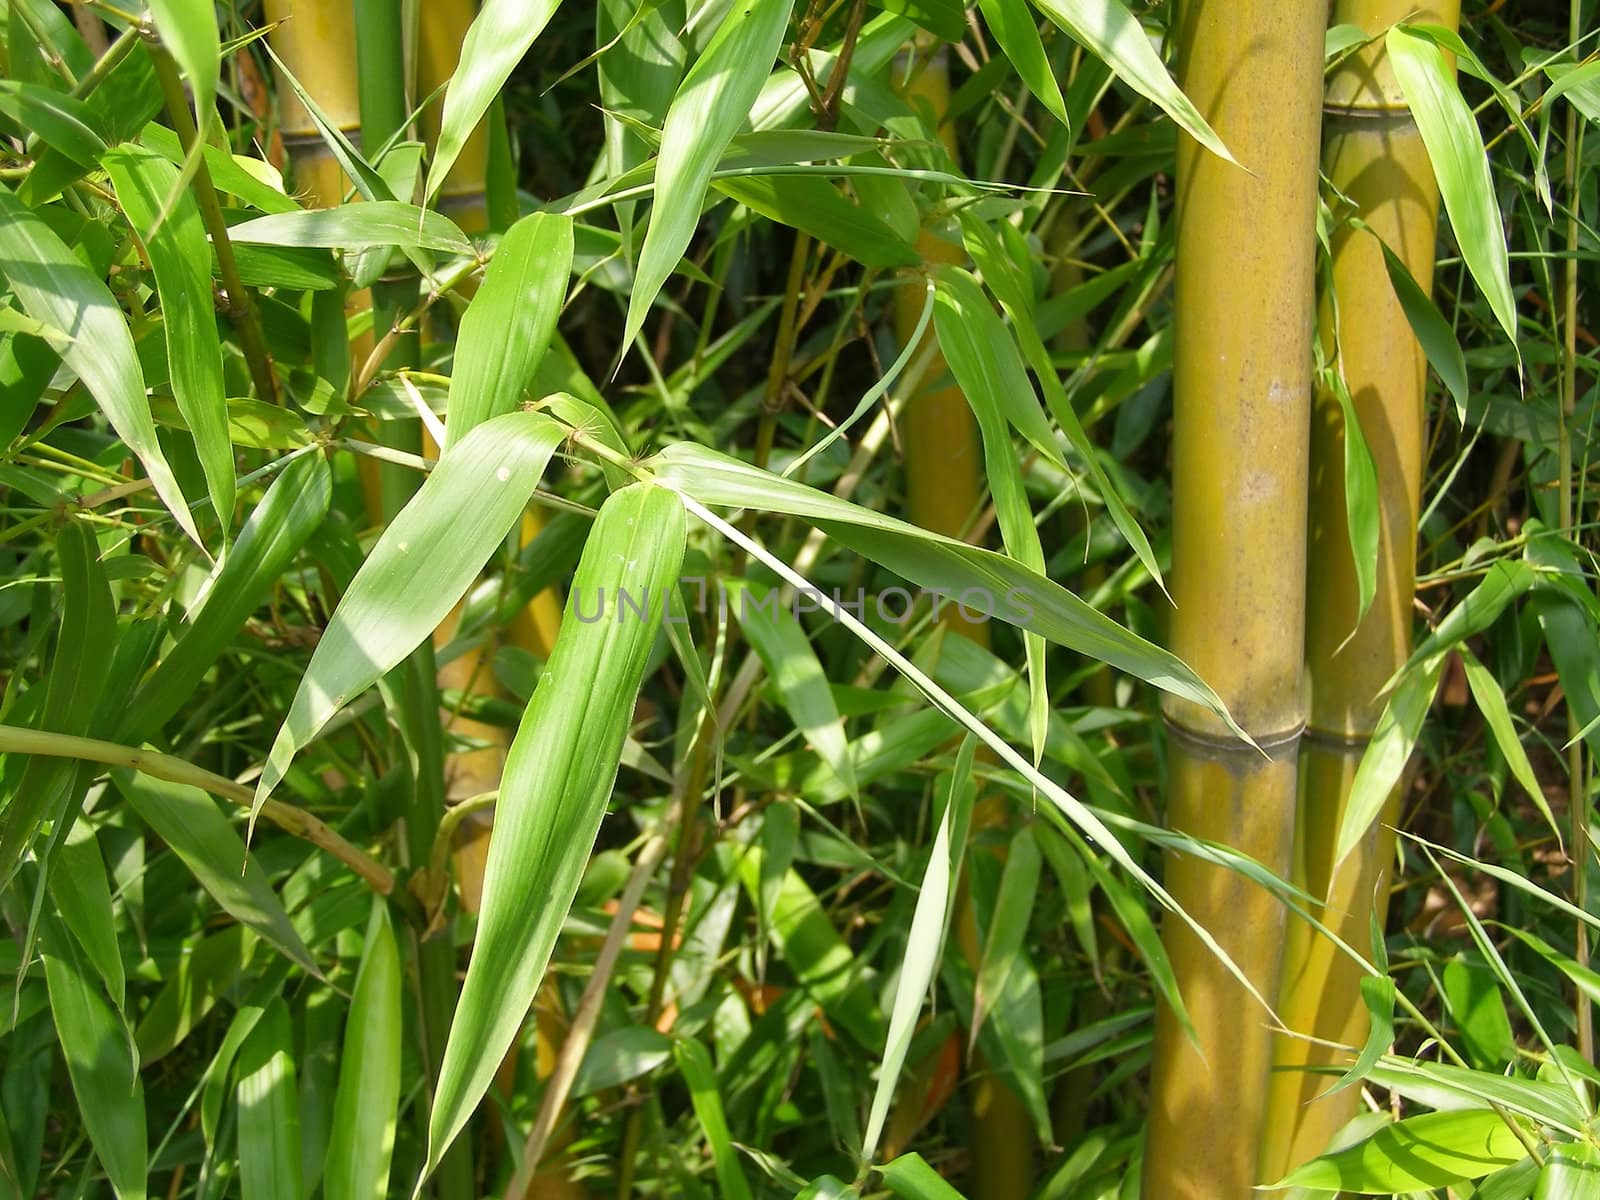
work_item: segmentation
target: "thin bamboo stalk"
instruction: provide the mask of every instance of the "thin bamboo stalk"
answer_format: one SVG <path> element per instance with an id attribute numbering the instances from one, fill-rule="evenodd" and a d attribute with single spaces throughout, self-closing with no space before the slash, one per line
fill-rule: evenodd
<path id="1" fill-rule="evenodd" d="M 1188 702 L 1169 701 L 1169 823 L 1175 830 L 1231 845 L 1280 873 L 1288 873 L 1293 838 L 1296 752 L 1305 714 L 1302 685 L 1307 447 L 1310 415 L 1317 166 L 1326 0 L 1192 0 L 1179 8 L 1178 40 L 1183 88 L 1245 168 L 1228 163 L 1183 136 L 1178 149 L 1172 648 L 1209 682 L 1266 753 L 1237 742 L 1214 714 Z M 1268 1015 L 1183 923 L 1168 919 L 1162 934 L 1197 1036 L 1191 1041 L 1170 1008 L 1158 1009 L 1143 1194 L 1153 1200 L 1244 1200 L 1258 1181 L 1258 1157 L 1272 1047 Z M 1174 899 L 1205 927 L 1265 997 L 1275 997 L 1285 912 L 1276 898 L 1236 873 L 1176 853 L 1168 856 L 1166 884 Z"/>
<path id="2" fill-rule="evenodd" d="M 931 383 L 917 391 L 902 412 L 900 426 L 904 452 L 907 516 L 916 525 L 953 537 L 964 537 L 981 507 L 983 488 L 981 448 L 974 416 L 962 390 L 953 383 L 943 357 L 934 350 L 924 375 Z M 967 1096 L 972 1112 L 972 1168 L 967 1190 L 977 1200 L 1021 1200 L 1032 1191 L 1034 1148 L 1031 1121 L 1023 1101 L 989 1068 L 980 1051 L 974 1051 L 968 1072 Z M 959 159 L 959 147 L 947 115 L 950 104 L 948 53 L 943 47 L 930 51 L 905 83 L 906 96 L 930 114 L 951 157 Z M 925 301 L 926 287 L 919 279 L 902 285 L 895 296 L 896 334 L 903 343 L 913 335 Z M 965 958 L 975 966 L 981 959 L 981 944 L 974 906 L 963 882 L 956 915 L 955 936 Z M 965 617 L 958 606 L 945 606 L 939 614 L 939 624 L 986 647 L 990 642 L 986 623 Z M 917 246 L 928 263 L 965 262 L 965 250 L 923 229 Z M 980 799 L 974 815 L 974 830 L 1008 821 L 1004 798 L 991 793 Z M 937 336 L 930 328 L 923 337 L 933 345 Z"/>
<path id="3" fill-rule="evenodd" d="M 1363 843 L 1341 865 L 1332 859 L 1355 772 L 1383 708 L 1382 687 L 1411 653 L 1418 513 L 1425 442 L 1426 360 L 1395 295 L 1378 237 L 1395 252 L 1423 289 L 1431 287 L 1440 196 L 1425 148 L 1384 54 L 1381 38 L 1334 72 L 1326 95 L 1323 169 L 1333 188 L 1348 198 L 1372 235 L 1342 223 L 1332 236 L 1331 292 L 1323 290 L 1320 318 L 1324 346 L 1346 382 L 1378 475 L 1380 536 L 1376 595 L 1364 619 L 1360 617 L 1357 578 L 1347 532 L 1342 405 L 1326 388 L 1316 396 L 1312 430 L 1306 659 L 1311 688 L 1310 719 L 1303 755 L 1294 880 L 1327 907 L 1318 915 L 1349 945 L 1370 958 L 1372 924 L 1386 915 L 1399 792 Z M 1333 1078 L 1307 1071 L 1349 1060 L 1326 1043 L 1361 1046 L 1369 1024 L 1360 993 L 1361 968 L 1304 921 L 1292 920 L 1287 933 L 1279 1015 L 1296 1035 L 1278 1040 L 1263 1171 L 1272 1180 L 1320 1152 L 1359 1108 L 1356 1088 L 1323 1097 Z M 1400 19 L 1454 26 L 1460 13 L 1458 0 L 1438 0 L 1419 14 L 1414 0 L 1339 0 L 1332 19 L 1378 34 Z"/>

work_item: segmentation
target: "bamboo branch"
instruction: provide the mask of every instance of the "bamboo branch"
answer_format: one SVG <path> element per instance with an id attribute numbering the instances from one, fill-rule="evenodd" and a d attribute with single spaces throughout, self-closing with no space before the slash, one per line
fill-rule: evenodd
<path id="1" fill-rule="evenodd" d="M 66 758 L 131 769 L 168 782 L 199 788 L 217 797 L 249 809 L 255 795 L 250 788 L 178 758 L 102 740 L 0 725 L 0 753 Z M 288 833 L 311 842 L 351 868 L 380 895 L 391 896 L 397 889 L 393 873 L 310 813 L 283 802 L 267 799 L 260 808 L 261 815 Z"/>

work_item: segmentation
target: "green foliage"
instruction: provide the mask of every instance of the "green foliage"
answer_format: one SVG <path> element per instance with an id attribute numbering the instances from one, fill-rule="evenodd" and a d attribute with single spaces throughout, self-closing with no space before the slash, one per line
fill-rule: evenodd
<path id="1" fill-rule="evenodd" d="M 401 23 L 416 6 L 361 4 L 364 138 L 324 112 L 331 59 L 277 64 L 258 5 L 153 1 L 137 26 L 112 5 L 0 2 L 0 870 L 6 1003 L 0 1006 L 0 1195 L 506 1198 L 512 1178 L 599 1195 L 934 1198 L 987 1194 L 971 1155 L 979 1084 L 1005 1089 L 1036 1139 L 1039 1197 L 1137 1195 L 1153 1006 L 1190 1016 L 1157 922 L 1184 920 L 1158 882 L 1164 851 L 1207 856 L 1308 903 L 1236 853 L 1163 830 L 1164 694 L 1233 718 L 1207 682 L 1162 646 L 1171 555 L 1172 165 L 1179 135 L 1226 153 L 1165 62 L 1167 6 L 1067 0 L 846 4 L 484 1 L 442 96 L 406 95 Z M 1371 1034 L 1337 1068 L 1371 1102 L 1328 1152 L 1274 1183 L 1363 1194 L 1578 1198 L 1600 1193 L 1592 1053 L 1595 755 L 1600 752 L 1600 603 L 1594 599 L 1600 143 L 1593 50 L 1531 6 L 1476 6 L 1455 36 L 1411 24 L 1381 32 L 1441 183 L 1448 220 L 1431 297 L 1385 246 L 1391 284 L 1431 366 L 1416 635 L 1335 835 L 1346 853 L 1402 798 L 1391 915 L 1360 987 Z M 927 388 L 955 385 L 966 398 L 986 486 L 962 540 L 902 521 L 901 418 Z M 1371 599 L 1386 430 L 1360 428 L 1338 379 L 1345 416 L 1347 524 Z M 351 201 L 314 210 L 272 137 L 290 95 L 307 104 Z M 448 195 L 484 122 L 497 167 L 492 228 L 476 229 Z M 955 90 L 942 114 L 906 86 L 931 55 L 950 59 Z M 566 594 L 553 645 L 529 635 L 531 599 Z M 1329 32 L 1332 62 L 1369 41 L 1349 27 Z M 958 604 L 985 641 L 963 640 L 941 615 Z M 429 104 L 442 131 L 431 148 L 411 140 Z"/>

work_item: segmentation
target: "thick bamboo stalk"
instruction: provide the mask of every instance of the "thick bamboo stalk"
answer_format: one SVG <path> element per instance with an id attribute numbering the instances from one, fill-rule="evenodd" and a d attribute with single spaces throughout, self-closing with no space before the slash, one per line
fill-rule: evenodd
<path id="1" fill-rule="evenodd" d="M 1340 865 L 1331 861 L 1354 773 L 1383 708 L 1382 687 L 1410 655 L 1418 510 L 1423 464 L 1426 360 L 1391 286 L 1382 249 L 1372 235 L 1341 222 L 1332 236 L 1332 291 L 1320 300 L 1322 337 L 1346 383 L 1378 473 L 1380 537 L 1376 595 L 1360 621 L 1358 584 L 1347 532 L 1342 405 L 1325 390 L 1316 397 L 1312 434 L 1306 660 L 1311 689 L 1310 720 L 1301 765 L 1300 828 L 1296 846 L 1295 881 L 1327 906 L 1318 915 L 1353 948 L 1370 957 L 1372 918 L 1381 926 L 1386 910 L 1398 795 L 1364 842 Z M 1334 73 L 1327 88 L 1323 169 L 1333 187 L 1353 202 L 1357 216 L 1401 259 L 1424 290 L 1432 284 L 1439 195 L 1425 148 L 1382 51 L 1381 33 L 1399 19 L 1455 26 L 1460 5 L 1452 0 L 1419 10 L 1413 0 L 1340 0 L 1333 18 L 1381 37 Z M 1348 1055 L 1299 1036 L 1278 1041 L 1264 1173 L 1273 1179 L 1320 1152 L 1358 1109 L 1359 1093 L 1353 1088 L 1322 1099 L 1333 1078 L 1306 1070 L 1346 1063 Z M 1292 920 L 1287 934 L 1280 1014 L 1293 1032 L 1328 1043 L 1361 1046 L 1369 1025 L 1359 989 L 1361 969 L 1304 921 Z"/>
<path id="2" fill-rule="evenodd" d="M 904 449 L 907 516 L 913 523 L 948 536 L 963 537 L 978 512 L 983 493 L 982 452 L 975 420 L 964 393 L 951 379 L 942 355 L 934 355 L 923 378 L 929 381 L 903 408 L 900 429 Z M 966 1191 L 977 1200 L 1022 1200 L 1032 1191 L 1034 1148 L 1030 1117 L 1020 1097 L 1001 1081 L 975 1050 L 969 1068 L 967 1095 L 973 1117 L 972 1168 Z M 950 102 L 948 52 L 941 48 L 933 51 L 906 82 L 906 96 L 931 116 L 951 157 L 960 158 L 953 129 L 945 118 Z M 920 280 L 904 284 L 895 296 L 896 334 L 903 343 L 914 334 L 927 294 Z M 954 931 L 964 956 L 976 967 L 982 954 L 973 904 L 962 883 Z M 938 618 L 942 626 L 987 647 L 989 641 L 987 625 L 964 617 L 959 606 L 944 606 Z M 963 249 L 923 230 L 918 248 L 929 263 L 966 261 Z M 979 801 L 974 828 L 1006 822 L 1005 799 L 990 794 Z M 923 336 L 930 341 L 937 337 L 930 328 Z"/>
<path id="3" fill-rule="evenodd" d="M 1267 754 L 1239 743 L 1212 713 L 1188 702 L 1169 701 L 1169 825 L 1194 836 L 1226 842 L 1282 874 L 1289 870 L 1294 824 L 1296 750 L 1305 715 L 1302 684 L 1307 450 L 1311 393 L 1316 194 L 1325 0 L 1192 0 L 1180 7 L 1178 36 L 1183 87 L 1242 165 L 1229 164 L 1183 136 L 1178 149 L 1172 647 L 1210 683 Z M 1162 934 L 1197 1035 L 1192 1043 L 1170 1009 L 1158 1010 L 1143 1194 L 1153 1200 L 1244 1200 L 1258 1181 L 1258 1157 L 1272 1047 L 1268 1014 L 1181 922 L 1168 918 Z M 1174 854 L 1168 861 L 1166 886 L 1270 1001 L 1276 993 L 1285 912 L 1276 898 L 1232 872 Z"/>

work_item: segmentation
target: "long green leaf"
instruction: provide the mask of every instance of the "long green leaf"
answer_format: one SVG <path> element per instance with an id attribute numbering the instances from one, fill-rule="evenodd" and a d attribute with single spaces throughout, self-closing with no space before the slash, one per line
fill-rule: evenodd
<path id="1" fill-rule="evenodd" d="M 196 125 L 203 135 L 211 121 L 220 74 L 221 50 L 214 0 L 147 0 L 161 40 L 188 78 L 196 110 Z"/>
<path id="2" fill-rule="evenodd" d="M 1052 21 L 1109 66 L 1115 74 L 1136 91 L 1155 103 L 1196 141 L 1229 162 L 1236 161 L 1203 116 L 1173 80 L 1139 21 L 1119 0 L 1034 0 L 1035 5 Z"/>
<path id="3" fill-rule="evenodd" d="M 603 819 L 648 657 L 665 611 L 667 593 L 676 587 L 686 541 L 686 517 L 680 498 L 664 488 L 635 484 L 612 495 L 602 507 L 583 551 L 557 641 L 510 749 L 499 792 L 495 829 L 485 869 L 482 906 L 473 951 L 448 1039 L 429 1127 L 428 1171 L 434 1169 L 481 1099 L 530 1007 Z M 598 619 L 581 616 L 585 594 L 590 612 L 599 601 Z"/>
<path id="4" fill-rule="evenodd" d="M 332 494 L 331 471 L 320 453 L 301 454 L 282 471 L 255 507 L 225 559 L 208 579 L 197 611 L 138 691 L 123 720 L 117 738 L 137 744 L 151 738 L 195 693 L 202 679 L 249 616 L 271 592 L 293 559 L 326 518 Z"/>
<path id="5" fill-rule="evenodd" d="M 397 945 L 383 899 L 375 898 L 351 1001 L 334 1102 L 333 1123 L 323 1170 L 323 1193 L 327 1200 L 380 1200 L 387 1195 L 401 1079 L 402 1039 L 402 975 Z"/>
<path id="6" fill-rule="evenodd" d="M 40 85 L 12 80 L 0 80 L 0 111 L 26 129 L 33 131 L 45 145 L 61 152 L 86 169 L 92 169 L 107 147 L 93 109 L 83 101 L 58 93 Z"/>
<path id="7" fill-rule="evenodd" d="M 751 1200 L 752 1194 L 739 1162 L 738 1154 L 733 1145 L 709 1053 L 701 1042 L 694 1038 L 676 1042 L 674 1052 L 679 1071 L 689 1088 L 691 1101 L 697 1120 L 711 1148 L 720 1194 L 726 1200 Z"/>
<path id="8" fill-rule="evenodd" d="M 1025 0 L 980 0 L 980 8 L 993 35 L 1019 75 L 1043 106 L 1065 126 L 1071 125 L 1060 89 L 1049 61 L 1033 15 Z"/>
<path id="9" fill-rule="evenodd" d="M 439 137 L 429 167 L 425 195 L 435 197 L 461 152 L 517 64 L 549 22 L 561 0 L 486 0 L 463 40 L 459 62 L 445 94 Z"/>
<path id="10" fill-rule="evenodd" d="M 847 736 L 824 670 L 801 623 L 775 590 L 770 592 L 753 583 L 743 582 L 727 588 L 740 624 L 778 691 L 784 705 L 800 730 L 852 796 L 857 789 Z"/>
<path id="11" fill-rule="evenodd" d="M 793 0 L 736 0 L 701 56 L 689 69 L 666 114 L 657 162 L 654 204 L 629 302 L 622 344 L 624 350 L 631 345 L 659 292 L 687 248 L 698 221 L 711 175 L 728 142 L 746 122 L 766 80 L 786 31 Z"/>
<path id="12" fill-rule="evenodd" d="M 358 250 L 373 248 L 428 249 L 459 255 L 473 254 L 471 244 L 458 227 L 442 214 L 397 201 L 381 200 L 332 208 L 279 213 L 257 217 L 230 228 L 230 240 L 240 243 L 296 247 L 316 247 Z"/>
<path id="13" fill-rule="evenodd" d="M 80 816 L 53 853 L 48 874 L 49 891 L 57 911 L 104 982 L 116 1009 L 122 1012 L 125 994 L 125 973 L 116 936 L 115 918 L 108 878 L 92 824 Z"/>
<path id="14" fill-rule="evenodd" d="M 235 477 L 211 273 L 211 250 L 195 198 L 189 190 L 178 191 L 178 172 L 155 152 L 128 142 L 107 153 L 102 160 L 127 217 L 147 249 L 160 301 L 174 396 L 196 445 L 216 515 L 226 538 L 233 508 Z M 177 198 L 163 220 L 163 208 L 175 194 Z"/>
<path id="15" fill-rule="evenodd" d="M 573 256 L 573 223 L 569 217 L 536 212 L 514 223 L 502 238 L 479 289 L 463 316 L 456 344 L 446 424 L 449 446 L 485 420 L 512 411 L 531 382 L 551 339 L 565 298 Z"/>
<path id="16" fill-rule="evenodd" d="M 143 1200 L 146 1195 L 147 1141 L 143 1086 L 123 1027 L 86 971 L 69 936 L 58 927 L 46 926 L 43 955 L 51 1012 L 81 1117 L 103 1168 L 120 1200 Z"/>
<path id="17" fill-rule="evenodd" d="M 265 764 L 257 787 L 253 816 L 284 775 L 293 757 L 337 710 L 394 667 L 427 639 L 471 584 L 522 513 L 564 433 L 561 426 L 543 414 L 515 411 L 480 425 L 447 451 L 414 497 L 386 529 L 350 585 L 323 634 Z"/>
<path id="18" fill-rule="evenodd" d="M 1339 830 L 1335 862 L 1341 862 L 1362 839 L 1382 811 L 1405 768 L 1435 694 L 1446 659 L 1441 653 L 1409 670 L 1389 698 L 1351 784 L 1348 804 Z"/>
<path id="19" fill-rule="evenodd" d="M 1385 41 L 1388 56 L 1418 126 L 1441 191 L 1445 209 L 1464 260 L 1514 349 L 1519 344 L 1515 301 L 1510 288 L 1508 252 L 1485 147 L 1474 116 L 1460 92 L 1442 50 L 1428 38 L 1397 24 L 1388 31 Z"/>
<path id="20" fill-rule="evenodd" d="M 1481 1177 L 1498 1168 L 1523 1160 L 1527 1152 L 1517 1135 L 1496 1112 L 1470 1109 L 1451 1112 L 1428 1113 L 1386 1126 L 1354 1146 L 1313 1160 L 1272 1186 L 1274 1191 L 1292 1186 L 1385 1195 L 1421 1189 L 1441 1188 Z"/>
<path id="21" fill-rule="evenodd" d="M 705 504 L 718 507 L 745 508 L 803 517 L 841 542 L 910 581 L 1103 662 L 1213 710 L 1243 737 L 1218 696 L 1180 659 L 1128 631 L 1057 584 L 1009 558 L 907 524 L 695 444 L 675 442 L 650 461 L 659 479 Z"/>
<path id="22" fill-rule="evenodd" d="M 287 1007 L 281 998 L 272 1000 L 239 1051 L 237 1080 L 239 1175 L 243 1200 L 298 1200 L 303 1195 L 299 1119 L 295 1081 L 292 1027 Z"/>
<path id="23" fill-rule="evenodd" d="M 878 1080 L 875 1088 L 861 1154 L 863 1163 L 870 1163 L 876 1153 L 918 1018 L 944 947 L 951 906 L 951 898 L 965 850 L 965 829 L 974 791 L 971 773 L 975 743 L 965 738 L 950 776 L 950 787 L 920 887 L 907 940 L 906 953 L 898 977 Z"/>
<path id="24" fill-rule="evenodd" d="M 317 968 L 259 864 L 248 856 L 243 842 L 210 796 L 196 788 L 157 779 L 126 768 L 111 772 L 117 787 L 144 823 L 170 846 L 209 894 L 231 915 L 263 936 L 310 973 L 317 974 Z"/>
<path id="25" fill-rule="evenodd" d="M 106 285 L 89 272 L 59 237 L 5 186 L 0 183 L 0 275 L 7 280 L 26 313 L 74 339 L 61 348 L 62 358 L 85 385 L 118 435 L 143 464 L 156 491 L 181 528 L 199 545 L 201 541 L 183 492 L 158 443 L 141 370 L 126 320 Z"/>

